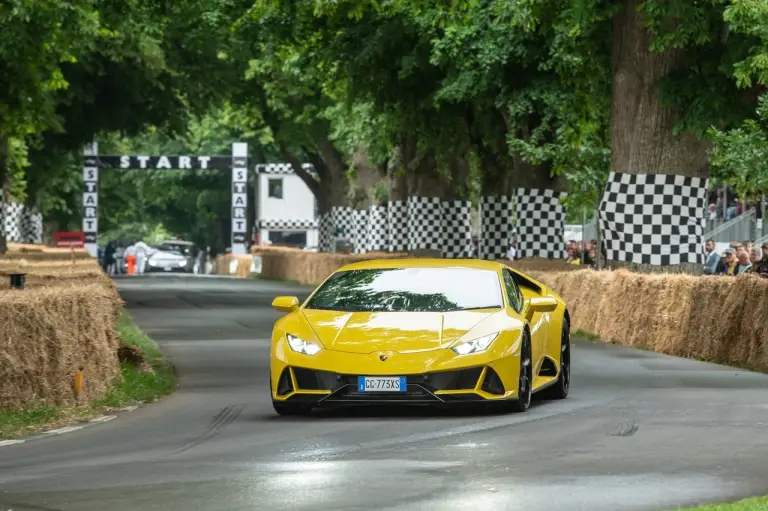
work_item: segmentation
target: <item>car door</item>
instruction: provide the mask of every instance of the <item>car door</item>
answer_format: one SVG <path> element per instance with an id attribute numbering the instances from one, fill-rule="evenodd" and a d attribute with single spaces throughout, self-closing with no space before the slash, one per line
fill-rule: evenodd
<path id="1" fill-rule="evenodd" d="M 542 313 L 534 313 L 530 318 L 529 323 L 531 334 L 531 352 L 534 376 L 538 373 L 543 356 L 545 352 L 545 346 L 547 334 L 547 325 L 542 324 Z M 509 302 L 514 309 L 522 316 L 525 309 L 525 298 L 515 277 L 511 271 L 504 269 L 503 273 L 505 285 Z"/>

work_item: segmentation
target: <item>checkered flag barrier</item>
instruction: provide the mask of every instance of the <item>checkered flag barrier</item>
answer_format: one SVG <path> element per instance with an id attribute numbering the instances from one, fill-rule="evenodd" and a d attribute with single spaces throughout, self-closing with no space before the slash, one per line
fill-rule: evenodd
<path id="1" fill-rule="evenodd" d="M 408 249 L 408 207 L 406 201 L 389 201 L 387 209 L 388 221 L 389 250 L 392 252 L 406 252 Z"/>
<path id="2" fill-rule="evenodd" d="M 334 248 L 333 223 L 331 212 L 320 214 L 319 219 L 319 230 L 318 237 L 319 235 L 318 247 L 320 252 L 332 252 Z"/>
<path id="3" fill-rule="evenodd" d="M 367 220 L 368 221 L 366 230 L 367 240 L 367 251 L 372 252 L 384 252 L 388 250 L 389 246 L 389 233 L 388 210 L 386 206 L 373 205 L 369 209 Z"/>
<path id="4" fill-rule="evenodd" d="M 333 206 L 331 213 L 332 213 L 333 229 L 334 235 L 337 241 L 346 241 L 354 244 L 356 228 L 355 215 L 355 210 L 348 206 Z"/>
<path id="5" fill-rule="evenodd" d="M 43 223 L 42 214 L 35 208 L 25 208 L 21 221 L 21 231 L 24 243 L 39 244 L 43 244 Z"/>
<path id="6" fill-rule="evenodd" d="M 441 211 L 442 221 L 441 225 L 442 241 L 441 253 L 443 258 L 472 258 L 471 218 L 470 214 L 472 205 L 471 201 L 461 200 L 447 200 L 441 202 Z"/>
<path id="7" fill-rule="evenodd" d="M 2 208 L 3 203 L 0 199 L 0 207 L 4 213 L 0 213 L 2 215 L 2 219 L 6 240 L 7 242 L 24 243 L 24 233 L 22 229 L 22 221 L 24 214 L 24 205 L 15 201 L 10 201 L 6 207 Z"/>
<path id="8" fill-rule="evenodd" d="M 265 174 L 284 175 L 293 174 L 294 172 L 293 166 L 289 163 L 271 163 L 269 164 L 260 164 L 256 166 L 257 172 L 261 174 Z M 316 177 L 317 173 L 312 165 L 307 163 L 302 164 L 302 169 Z"/>
<path id="9" fill-rule="evenodd" d="M 275 219 L 262 219 L 260 222 L 260 229 L 287 229 L 292 230 L 313 229 L 318 228 L 318 221 L 311 219 L 286 219 L 279 218 Z"/>
<path id="10" fill-rule="evenodd" d="M 480 258 L 488 260 L 506 259 L 512 232 L 512 201 L 510 196 L 485 196 L 480 199 L 481 213 L 481 225 Z"/>
<path id="11" fill-rule="evenodd" d="M 703 244 L 703 227 L 701 221 L 705 213 L 708 179 L 671 175 L 638 175 L 611 172 L 599 208 L 599 224 L 608 259 L 630 263 L 663 266 L 687 263 L 704 264 Z"/>
<path id="12" fill-rule="evenodd" d="M 368 209 L 354 210 L 354 252 L 358 254 L 367 252 L 368 232 L 367 233 L 368 226 L 368 217 L 369 213 Z"/>
<path id="13" fill-rule="evenodd" d="M 564 231 L 565 213 L 564 208 L 559 201 L 568 194 L 548 189 L 534 189 L 518 188 L 516 192 L 517 242 L 517 252 L 519 257 L 536 257 L 556 259 L 565 259 L 567 254 Z"/>
<path id="14" fill-rule="evenodd" d="M 439 198 L 431 197 L 410 196 L 407 201 L 408 213 L 408 251 L 421 250 L 442 250 L 441 229 L 441 220 L 442 212 L 441 201 Z"/>

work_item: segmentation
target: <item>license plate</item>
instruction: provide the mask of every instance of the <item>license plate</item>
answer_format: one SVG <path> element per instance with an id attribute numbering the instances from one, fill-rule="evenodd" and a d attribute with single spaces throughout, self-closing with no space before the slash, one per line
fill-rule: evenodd
<path id="1" fill-rule="evenodd" d="M 358 392 L 406 392 L 407 388 L 407 384 L 406 377 L 366 377 L 360 376 L 358 379 Z"/>
<path id="2" fill-rule="evenodd" d="M 165 268 L 164 266 L 164 271 L 171 271 L 172 268 L 170 266 L 166 266 Z"/>

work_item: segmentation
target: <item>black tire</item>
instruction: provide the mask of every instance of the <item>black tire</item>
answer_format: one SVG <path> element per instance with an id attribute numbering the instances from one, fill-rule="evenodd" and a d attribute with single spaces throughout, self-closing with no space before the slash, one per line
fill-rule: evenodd
<path id="1" fill-rule="evenodd" d="M 543 398 L 554 400 L 567 398 L 570 389 L 571 375 L 570 327 L 567 321 L 564 320 L 561 334 L 560 357 L 560 370 L 558 378 L 554 385 L 546 389 L 543 393 Z"/>
<path id="2" fill-rule="evenodd" d="M 307 405 L 288 403 L 276 401 L 272 401 L 273 409 L 278 415 L 285 416 L 302 416 L 311 414 L 312 407 Z"/>
<path id="3" fill-rule="evenodd" d="M 531 341 L 529 330 L 524 330 L 520 359 L 520 375 L 518 381 L 518 398 L 510 403 L 511 411 L 518 413 L 526 412 L 530 406 L 532 398 L 532 383 L 533 379 L 532 368 Z"/>

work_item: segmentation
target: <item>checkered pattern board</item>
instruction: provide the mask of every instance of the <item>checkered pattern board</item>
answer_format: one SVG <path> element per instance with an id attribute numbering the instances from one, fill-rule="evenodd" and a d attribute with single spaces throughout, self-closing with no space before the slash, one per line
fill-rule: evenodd
<path id="1" fill-rule="evenodd" d="M 506 258 L 513 229 L 512 224 L 513 209 L 511 197 L 503 196 L 483 196 L 480 201 L 481 211 L 481 225 L 480 258 L 488 260 L 502 259 Z"/>
<path id="2" fill-rule="evenodd" d="M 389 242 L 389 233 L 388 210 L 386 206 L 373 205 L 369 208 L 367 228 L 366 230 L 367 238 L 367 251 L 374 252 L 384 252 L 388 250 Z"/>
<path id="3" fill-rule="evenodd" d="M 566 192 L 557 192 L 550 189 L 534 189 L 518 188 L 516 192 L 515 208 L 517 220 L 517 249 L 518 257 L 536 257 L 556 259 L 566 259 L 567 253 L 564 232 L 565 212 L 560 200 L 566 196 Z"/>
<path id="4" fill-rule="evenodd" d="M 442 257 L 447 258 L 468 258 L 472 256 L 471 219 L 471 201 L 459 200 L 448 200 L 441 203 L 441 209 Z"/>
<path id="5" fill-rule="evenodd" d="M 285 175 L 294 173 L 293 166 L 289 163 L 272 163 L 268 164 L 260 164 L 256 166 L 256 172 L 260 174 L 266 174 Z M 309 162 L 301 165 L 303 169 L 313 175 L 317 174 L 313 166 Z"/>
<path id="6" fill-rule="evenodd" d="M 43 221 L 42 214 L 35 208 L 26 208 L 21 219 L 21 231 L 24 243 L 43 244 Z"/>
<path id="7" fill-rule="evenodd" d="M 406 252 L 408 249 L 408 207 L 406 201 L 389 201 L 387 211 L 388 216 L 389 248 L 391 252 Z"/>
<path id="8" fill-rule="evenodd" d="M 663 266 L 687 263 L 703 264 L 703 228 L 700 220 L 705 214 L 708 180 L 703 178 L 695 178 L 676 175 L 637 175 L 611 172 L 599 206 L 599 222 L 608 260 Z"/>
<path id="9" fill-rule="evenodd" d="M 299 230 L 314 229 L 318 228 L 318 222 L 313 219 L 262 219 L 260 222 L 260 228 L 265 229 L 278 230 L 282 229 L 287 230 Z"/>
<path id="10" fill-rule="evenodd" d="M 341 240 L 354 243 L 356 230 L 355 210 L 353 208 L 346 206 L 333 206 L 332 210 L 333 232 L 335 236 L 336 240 Z"/>
<path id="11" fill-rule="evenodd" d="M 407 201 L 408 215 L 408 250 L 442 250 L 441 229 L 441 222 L 442 212 L 441 201 L 439 198 L 431 197 L 410 196 Z"/>
<path id="12" fill-rule="evenodd" d="M 368 234 L 368 223 L 369 209 L 354 210 L 354 252 L 359 254 L 367 252 Z"/>
<path id="13" fill-rule="evenodd" d="M 332 252 L 335 245 L 333 234 L 333 225 L 332 218 L 330 213 L 324 213 L 319 216 L 319 251 L 324 252 Z"/>
<path id="14" fill-rule="evenodd" d="M 0 216 L 3 222 L 6 241 L 20 243 L 24 242 L 25 234 L 22 228 L 22 219 L 24 215 L 24 208 L 23 204 L 12 201 L 6 207 L 0 210 Z M 3 203 L 0 199 L 0 208 L 2 207 Z M 2 211 L 4 211 L 4 217 L 2 212 Z"/>

